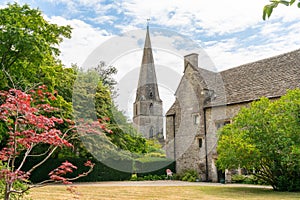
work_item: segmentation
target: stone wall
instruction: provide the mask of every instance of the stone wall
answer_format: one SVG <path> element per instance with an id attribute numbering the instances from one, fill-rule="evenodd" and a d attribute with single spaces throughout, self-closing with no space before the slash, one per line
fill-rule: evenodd
<path id="1" fill-rule="evenodd" d="M 218 170 L 216 166 L 217 156 L 217 140 L 218 142 L 217 130 L 227 123 L 230 123 L 232 118 L 237 114 L 242 107 L 247 106 L 253 101 L 265 96 L 274 99 L 284 95 L 288 89 L 300 88 L 300 49 L 292 52 L 244 65 L 217 73 L 202 69 L 197 67 L 197 54 L 191 54 L 185 57 L 184 68 L 184 74 L 176 92 L 176 101 L 167 113 L 166 128 L 166 146 L 167 156 L 176 160 L 176 164 L 177 174 L 189 169 L 193 169 L 197 171 L 203 181 L 211 181 L 215 182 L 219 181 L 222 174 Z M 227 181 L 231 181 L 231 171 L 226 170 L 225 177 Z M 195 115 L 199 117 L 196 124 L 194 119 Z M 202 146 L 198 144 L 202 140 Z"/>

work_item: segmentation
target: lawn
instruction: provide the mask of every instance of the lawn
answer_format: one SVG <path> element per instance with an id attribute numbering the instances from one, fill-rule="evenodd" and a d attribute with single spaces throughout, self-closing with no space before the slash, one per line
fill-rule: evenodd
<path id="1" fill-rule="evenodd" d="M 239 187 L 221 186 L 223 187 L 215 186 L 140 186 L 136 187 L 128 186 L 98 186 L 94 185 L 88 186 L 84 186 L 76 186 L 76 191 L 78 192 L 78 196 L 72 194 L 68 191 L 66 191 L 67 186 L 49 186 L 41 188 L 36 188 L 31 191 L 30 196 L 33 200 L 69 200 L 73 199 L 88 200 L 114 200 L 118 199 L 139 200 L 144 199 L 159 200 L 163 200 L 167 199 L 172 200 L 188 200 L 192 199 L 219 200 L 224 199 L 228 200 L 235 199 L 241 199 L 245 200 L 249 199 L 254 200 L 291 200 L 296 199 L 300 200 L 300 193 L 276 192 L 269 189 Z"/>

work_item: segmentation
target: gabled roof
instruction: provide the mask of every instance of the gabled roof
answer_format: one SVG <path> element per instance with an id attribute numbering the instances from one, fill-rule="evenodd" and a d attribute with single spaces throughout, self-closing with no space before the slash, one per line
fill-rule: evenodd
<path id="1" fill-rule="evenodd" d="M 269 58 L 246 64 L 240 66 L 216 73 L 202 68 L 195 67 L 191 68 L 198 72 L 196 73 L 199 85 L 207 89 L 214 91 L 214 98 L 210 101 L 206 102 L 205 106 L 207 107 L 212 106 L 225 105 L 246 102 L 256 100 L 264 96 L 270 98 L 279 97 L 285 94 L 288 89 L 300 88 L 300 49 L 294 51 Z"/>
<path id="2" fill-rule="evenodd" d="M 294 51 L 243 65 L 219 72 L 214 72 L 201 68 L 196 67 L 189 63 L 189 64 L 196 73 L 195 74 L 197 78 L 198 86 L 209 90 L 214 91 L 213 98 L 205 103 L 204 107 L 227 105 L 253 101 L 259 99 L 264 96 L 264 97 L 273 98 L 280 97 L 286 93 L 290 89 L 300 88 L 300 49 Z M 166 114 L 171 115 L 176 112 L 176 101 Z"/>
<path id="3" fill-rule="evenodd" d="M 273 57 L 261 60 L 247 64 L 223 71 L 219 73 L 222 77 L 226 95 L 226 103 L 229 104 L 237 103 L 246 101 L 250 101 L 258 99 L 264 96 L 269 98 L 274 97 L 279 97 L 285 94 L 288 89 L 300 88 L 300 49 L 294 51 Z M 218 87 L 221 87 L 220 83 L 217 83 Z"/>

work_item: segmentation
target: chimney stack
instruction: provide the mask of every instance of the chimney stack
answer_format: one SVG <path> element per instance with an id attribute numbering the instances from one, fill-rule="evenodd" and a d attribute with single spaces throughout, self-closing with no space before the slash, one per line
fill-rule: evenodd
<path id="1" fill-rule="evenodd" d="M 198 55 L 197 53 L 194 53 L 184 56 L 184 64 L 185 68 L 188 62 L 195 67 L 198 67 Z"/>

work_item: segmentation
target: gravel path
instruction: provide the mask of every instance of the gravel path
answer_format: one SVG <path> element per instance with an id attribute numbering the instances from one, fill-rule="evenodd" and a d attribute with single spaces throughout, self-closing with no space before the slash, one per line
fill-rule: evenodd
<path id="1" fill-rule="evenodd" d="M 244 187 L 261 188 L 265 188 L 270 189 L 273 187 L 267 186 L 256 185 L 246 184 L 225 184 L 215 183 L 195 182 L 188 182 L 173 180 L 168 180 L 164 181 L 115 181 L 109 182 L 111 181 L 105 182 L 100 182 L 80 183 L 74 183 L 74 185 L 93 186 L 123 186 L 121 187 L 128 186 L 209 186 L 228 187 Z"/>

